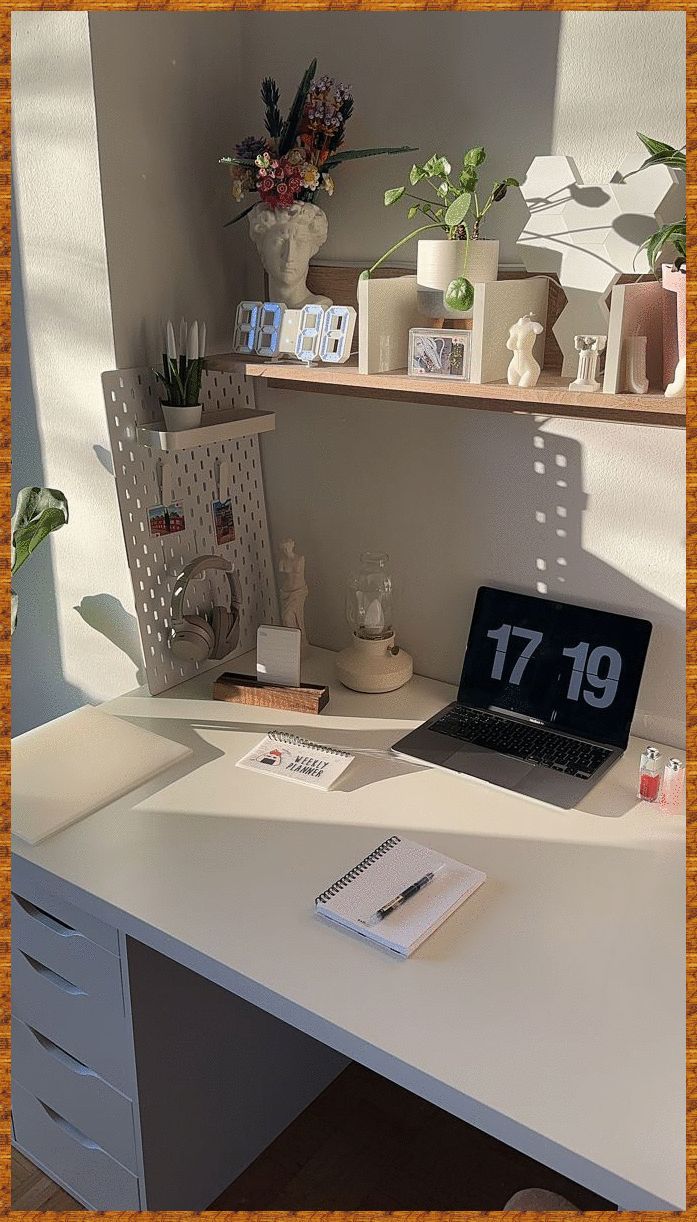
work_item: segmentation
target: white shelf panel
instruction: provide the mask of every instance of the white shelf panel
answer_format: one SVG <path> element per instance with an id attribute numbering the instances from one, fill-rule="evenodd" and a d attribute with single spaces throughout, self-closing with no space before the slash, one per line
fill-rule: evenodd
<path id="1" fill-rule="evenodd" d="M 276 429 L 274 412 L 239 410 L 227 414 L 215 413 L 204 413 L 199 427 L 173 431 L 160 428 L 156 423 L 137 428 L 137 441 L 152 450 L 168 453 L 237 439 Z"/>

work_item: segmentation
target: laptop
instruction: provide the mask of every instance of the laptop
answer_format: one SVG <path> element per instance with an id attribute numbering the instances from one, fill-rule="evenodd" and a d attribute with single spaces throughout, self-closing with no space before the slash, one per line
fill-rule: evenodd
<path id="1" fill-rule="evenodd" d="M 626 750 L 652 626 L 647 620 L 574 604 L 483 586 L 478 590 L 466 649 L 457 700 L 394 745 L 393 752 L 400 757 L 468 775 L 563 808 L 575 807 Z"/>

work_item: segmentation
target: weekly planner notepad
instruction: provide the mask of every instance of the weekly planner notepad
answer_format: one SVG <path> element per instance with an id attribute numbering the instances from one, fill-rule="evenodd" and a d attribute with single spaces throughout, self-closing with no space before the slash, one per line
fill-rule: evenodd
<path id="1" fill-rule="evenodd" d="M 408 956 L 432 934 L 486 879 L 485 873 L 395 834 L 386 840 L 315 899 L 317 913 L 397 953 Z M 384 917 L 378 917 L 379 912 L 419 884 L 422 888 L 410 895 Z"/>
<path id="2" fill-rule="evenodd" d="M 279 779 L 300 783 L 325 791 L 331 788 L 354 759 L 354 754 L 320 744 L 277 730 L 269 732 L 255 747 L 237 762 L 237 766 L 253 771 L 275 776 Z"/>

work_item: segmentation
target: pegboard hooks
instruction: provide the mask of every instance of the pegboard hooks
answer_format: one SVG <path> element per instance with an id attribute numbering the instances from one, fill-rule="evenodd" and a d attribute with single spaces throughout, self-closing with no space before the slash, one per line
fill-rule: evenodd
<path id="1" fill-rule="evenodd" d="M 156 476 L 158 488 L 159 500 L 160 504 L 166 506 L 171 504 L 173 500 L 172 481 L 172 473 L 170 460 L 168 458 L 157 461 L 156 468 Z"/>
<path id="2" fill-rule="evenodd" d="M 223 502 L 230 497 L 230 488 L 229 463 L 226 458 L 217 459 L 214 465 L 214 469 L 217 497 L 218 502 Z"/>

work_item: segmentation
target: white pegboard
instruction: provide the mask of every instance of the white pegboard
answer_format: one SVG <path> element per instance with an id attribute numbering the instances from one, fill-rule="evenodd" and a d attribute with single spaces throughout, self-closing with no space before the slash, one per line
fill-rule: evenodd
<path id="1" fill-rule="evenodd" d="M 220 663 L 219 659 L 190 664 L 174 657 L 170 650 L 171 596 L 175 579 L 187 563 L 202 554 L 216 554 L 230 559 L 240 579 L 243 595 L 240 642 L 232 657 L 254 648 L 259 623 L 278 623 L 278 607 L 265 504 L 258 435 L 181 450 L 164 456 L 137 442 L 136 429 L 160 421 L 158 385 L 151 369 L 138 368 L 104 373 L 103 382 L 119 506 L 142 643 L 148 688 L 154 695 Z M 201 399 L 206 417 L 236 409 L 255 410 L 253 382 L 238 372 L 215 372 L 203 373 Z M 185 531 L 157 538 L 149 534 L 148 509 L 162 503 L 162 462 L 170 464 L 171 500 L 184 504 Z M 190 585 L 185 611 L 205 615 L 216 601 L 229 606 L 229 587 L 224 574 L 212 571 Z M 211 506 L 219 492 L 217 475 L 221 461 L 228 463 L 228 486 L 234 509 L 235 540 L 220 546 L 216 541 Z"/>

